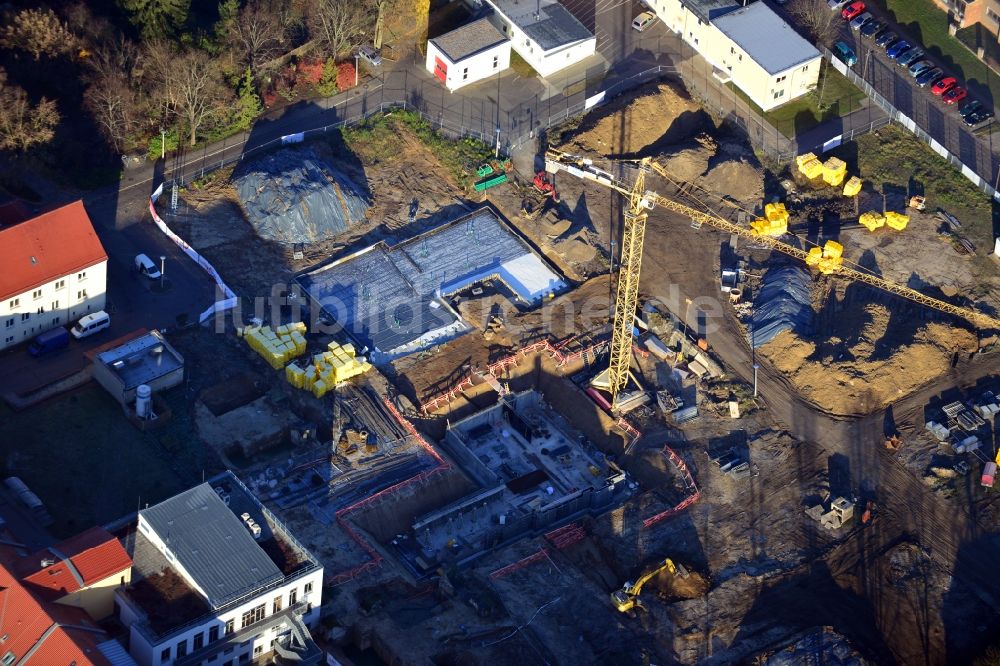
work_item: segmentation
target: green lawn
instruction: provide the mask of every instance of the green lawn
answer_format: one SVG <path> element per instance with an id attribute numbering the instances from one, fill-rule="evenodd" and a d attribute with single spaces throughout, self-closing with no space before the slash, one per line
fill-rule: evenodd
<path id="1" fill-rule="evenodd" d="M 757 113 L 762 115 L 785 136 L 791 138 L 828 120 L 845 115 L 859 108 L 864 97 L 862 92 L 824 60 L 823 65 L 816 90 L 806 95 L 765 113 L 741 90 L 730 82 L 728 86 Z"/>
<path id="2" fill-rule="evenodd" d="M 974 94 L 994 100 L 1000 100 L 1000 75 L 992 71 L 955 37 L 948 34 L 948 23 L 947 14 L 934 6 L 931 0 L 877 0 L 877 4 L 884 8 L 907 33 L 919 42 L 932 58 L 956 76 L 965 81 L 967 86 Z"/>

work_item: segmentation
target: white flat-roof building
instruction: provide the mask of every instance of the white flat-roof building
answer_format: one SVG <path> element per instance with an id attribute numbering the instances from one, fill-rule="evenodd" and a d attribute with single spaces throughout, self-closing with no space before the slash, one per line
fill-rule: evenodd
<path id="1" fill-rule="evenodd" d="M 511 46 L 510 41 L 485 17 L 443 35 L 429 40 L 427 46 L 426 67 L 451 91 L 495 75 L 509 67 Z"/>
<path id="2" fill-rule="evenodd" d="M 492 20 L 502 33 L 510 38 L 512 48 L 539 74 L 544 77 L 577 63 L 594 54 L 596 50 L 596 37 L 562 5 L 554 0 L 483 0 L 494 9 Z"/>
<path id="3" fill-rule="evenodd" d="M 119 403 L 128 404 L 134 401 L 137 387 L 145 384 L 155 391 L 164 390 L 180 384 L 184 376 L 184 359 L 164 338 L 159 331 L 154 330 L 136 337 L 122 344 L 98 353 L 94 361 L 94 377 Z"/>
<path id="4" fill-rule="evenodd" d="M 677 33 L 719 71 L 720 78 L 728 78 L 763 110 L 767 111 L 809 92 L 817 86 L 822 59 L 820 52 L 763 2 L 754 2 L 744 7 L 734 0 L 649 0 L 649 4 L 666 26 Z"/>
<path id="5" fill-rule="evenodd" d="M 51 328 L 71 324 L 86 314 L 102 310 L 105 304 L 107 256 L 81 201 L 77 201 L 0 230 L 0 349 L 22 343 Z"/>
<path id="6" fill-rule="evenodd" d="M 139 512 L 136 531 L 130 535 L 133 564 L 133 583 L 115 594 L 121 621 L 129 630 L 129 653 L 140 666 L 230 666 L 268 659 L 269 655 L 304 665 L 320 663 L 323 653 L 313 642 L 308 627 L 319 619 L 324 569 L 230 471 L 181 494 Z"/>

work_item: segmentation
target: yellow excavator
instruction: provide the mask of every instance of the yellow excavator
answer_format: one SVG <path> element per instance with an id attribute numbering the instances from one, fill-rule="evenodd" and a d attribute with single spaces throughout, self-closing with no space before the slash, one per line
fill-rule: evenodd
<path id="1" fill-rule="evenodd" d="M 612 592 L 610 596 L 612 604 L 622 613 L 627 613 L 638 607 L 642 608 L 639 596 L 644 585 L 650 580 L 665 571 L 669 571 L 672 575 L 677 575 L 678 569 L 669 557 L 662 564 L 641 575 L 635 582 L 626 582 L 621 589 Z"/>

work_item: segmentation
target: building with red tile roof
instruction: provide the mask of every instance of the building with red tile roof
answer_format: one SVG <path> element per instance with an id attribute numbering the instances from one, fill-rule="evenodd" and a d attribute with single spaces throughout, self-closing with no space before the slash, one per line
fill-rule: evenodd
<path id="1" fill-rule="evenodd" d="M 107 636 L 82 609 L 46 602 L 34 595 L 7 566 L 0 564 L 0 606 L 4 610 L 0 615 L 0 664 L 37 664 L 41 666 L 74 663 L 78 666 L 98 665 L 105 666 L 111 663 L 100 650 L 99 645 L 107 641 Z"/>
<path id="2" fill-rule="evenodd" d="M 102 527 L 94 527 L 64 541 L 11 563 L 12 567 L 24 584 L 42 599 L 62 604 L 81 607 L 96 619 L 101 619 L 113 613 L 115 588 L 130 583 L 132 560 L 119 541 Z"/>
<path id="3" fill-rule="evenodd" d="M 0 228 L 0 316 L 0 349 L 24 342 L 48 329 L 73 323 L 84 315 L 104 309 L 105 303 L 107 256 L 81 200 L 76 201 L 12 226 Z"/>

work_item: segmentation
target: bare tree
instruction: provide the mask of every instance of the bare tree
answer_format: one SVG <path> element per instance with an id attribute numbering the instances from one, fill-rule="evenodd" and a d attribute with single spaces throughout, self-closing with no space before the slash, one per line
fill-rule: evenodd
<path id="1" fill-rule="evenodd" d="M 61 117 L 54 102 L 43 97 L 37 105 L 32 105 L 26 93 L 22 88 L 8 84 L 6 71 L 0 67 L 0 150 L 23 152 L 36 145 L 51 141 Z"/>
<path id="2" fill-rule="evenodd" d="M 75 47 L 76 39 L 66 26 L 51 9 L 25 9 L 17 13 L 3 31 L 2 42 L 5 47 L 23 50 L 32 55 L 33 59 L 37 62 L 43 54 L 52 57 L 71 52 Z"/>
<path id="3" fill-rule="evenodd" d="M 347 49 L 366 23 L 368 18 L 362 4 L 353 0 L 311 0 L 307 14 L 307 22 L 311 37 L 326 55 L 335 56 Z"/>
<path id="4" fill-rule="evenodd" d="M 261 66 L 279 54 L 285 37 L 285 28 L 279 15 L 272 3 L 265 0 L 252 0 L 242 8 L 230 27 L 228 41 L 238 53 L 239 65 L 249 66 L 255 77 L 260 75 Z"/>
<path id="5" fill-rule="evenodd" d="M 788 6 L 788 10 L 799 27 L 803 29 L 816 43 L 828 45 L 838 33 L 840 26 L 840 16 L 838 12 L 831 10 L 825 0 L 793 0 Z"/>
<path id="6" fill-rule="evenodd" d="M 199 129 L 214 116 L 222 116 L 228 102 L 232 97 L 232 91 L 225 85 L 219 64 L 206 53 L 199 50 L 187 50 L 178 54 L 171 51 L 165 42 L 159 41 L 150 44 L 146 50 L 147 64 L 156 84 L 156 95 L 160 96 L 188 127 L 190 145 L 195 146 Z"/>
<path id="7" fill-rule="evenodd" d="M 84 107 L 91 113 L 109 144 L 118 152 L 123 152 L 127 136 L 139 127 L 141 112 L 141 88 L 139 84 L 142 69 L 139 63 L 139 49 L 131 42 L 126 41 L 118 44 L 109 44 L 94 52 L 88 61 L 89 71 L 86 76 L 88 84 L 84 94 Z"/>

